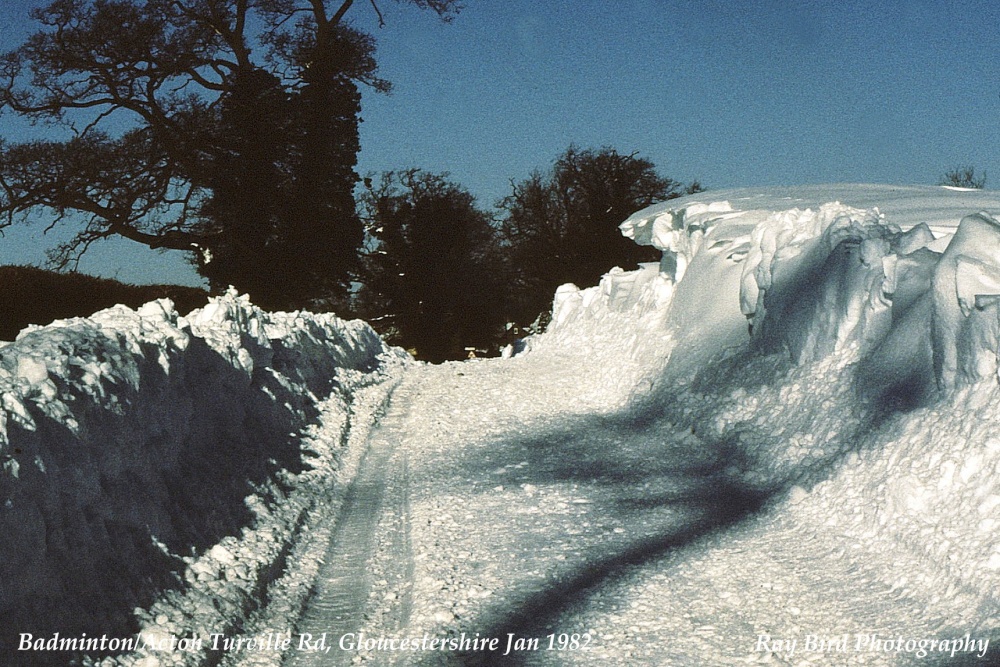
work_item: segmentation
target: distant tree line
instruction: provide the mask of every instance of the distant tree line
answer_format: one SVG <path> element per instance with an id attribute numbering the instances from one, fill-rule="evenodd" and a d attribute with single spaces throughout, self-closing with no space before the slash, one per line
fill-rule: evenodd
<path id="1" fill-rule="evenodd" d="M 361 203 L 369 234 L 355 305 L 357 312 L 393 341 L 416 350 L 420 357 L 435 361 L 463 357 L 466 348 L 496 349 L 500 342 L 548 314 L 556 287 L 569 281 L 582 286 L 594 285 L 611 267 L 635 268 L 638 262 L 659 261 L 659 251 L 639 246 L 622 236 L 617 226 L 630 214 L 654 203 L 702 190 L 698 182 L 686 186 L 659 175 L 651 161 L 607 147 L 586 150 L 571 146 L 555 160 L 552 169 L 512 183 L 511 193 L 498 203 L 492 215 L 478 206 L 472 194 L 443 174 L 434 174 L 415 169 L 383 174 L 378 182 L 368 178 Z"/>
<path id="2" fill-rule="evenodd" d="M 660 176 L 650 160 L 610 148 L 568 148 L 549 169 L 512 183 L 511 193 L 489 211 L 448 175 L 409 169 L 361 179 L 356 172 L 362 86 L 385 92 L 391 85 L 378 76 L 374 38 L 349 19 L 357 6 L 370 8 L 381 24 L 380 0 L 358 3 L 351 0 L 57 0 L 31 13 L 40 27 L 22 46 L 0 57 L 0 111 L 52 126 L 55 138 L 14 143 L 0 139 L 0 229 L 48 211 L 54 224 L 76 224 L 75 236 L 49 251 L 53 268 L 73 268 L 92 243 L 117 235 L 154 248 L 184 250 L 214 292 L 233 285 L 264 308 L 330 310 L 366 317 L 389 339 L 432 361 L 463 357 L 467 348 L 493 349 L 516 329 L 529 325 L 548 311 L 554 289 L 564 282 L 592 285 L 610 268 L 655 260 L 658 254 L 622 238 L 616 226 L 631 213 L 650 204 L 701 189 Z M 458 0 L 398 0 L 450 21 L 461 8 Z"/>
<path id="3" fill-rule="evenodd" d="M 55 320 L 87 316 L 120 303 L 135 308 L 155 299 L 168 298 L 173 301 L 177 310 L 183 314 L 207 304 L 208 294 L 202 289 L 173 285 L 128 285 L 115 280 L 99 278 L 78 273 L 58 273 L 28 266 L 0 266 L 0 341 L 12 341 L 20 331 L 29 325 L 47 325 Z"/>

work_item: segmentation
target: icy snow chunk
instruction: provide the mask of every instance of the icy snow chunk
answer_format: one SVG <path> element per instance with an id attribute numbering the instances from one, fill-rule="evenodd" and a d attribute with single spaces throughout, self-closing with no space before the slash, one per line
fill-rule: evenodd
<path id="1" fill-rule="evenodd" d="M 48 380 L 48 371 L 44 360 L 28 355 L 23 355 L 18 357 L 17 362 L 17 368 L 16 372 L 17 376 L 26 380 L 31 384 L 37 384 Z"/>
<path id="2" fill-rule="evenodd" d="M 929 226 L 925 223 L 920 223 L 899 236 L 896 242 L 895 250 L 898 255 L 906 255 L 928 246 L 935 241 L 935 237 Z"/>
<path id="3" fill-rule="evenodd" d="M 935 378 L 931 340 L 932 300 L 930 294 L 926 294 L 904 310 L 883 341 L 877 345 L 858 368 L 858 386 L 862 395 L 875 400 L 905 407 L 913 407 L 924 404 L 935 395 L 937 385 Z"/>
<path id="4" fill-rule="evenodd" d="M 648 292 L 651 284 L 655 281 L 659 273 L 659 268 L 657 264 L 643 263 L 638 270 L 627 272 L 617 267 L 608 272 L 601 281 L 599 285 L 601 292 L 606 298 L 608 309 L 614 312 L 626 312 L 636 307 Z"/>
<path id="5" fill-rule="evenodd" d="M 893 320 L 897 321 L 918 299 L 930 290 L 932 276 L 941 255 L 923 248 L 902 256 L 896 255 L 887 256 L 885 291 L 891 295 Z"/>
<path id="6" fill-rule="evenodd" d="M 137 313 L 142 317 L 149 320 L 157 320 L 171 324 L 176 324 L 178 316 L 173 306 L 173 302 L 168 299 L 158 299 L 142 305 L 138 308 Z"/>
<path id="7" fill-rule="evenodd" d="M 232 552 L 227 548 L 221 544 L 216 544 L 209 550 L 208 555 L 215 560 L 223 565 L 230 566 L 235 564 L 236 560 Z"/>
<path id="8" fill-rule="evenodd" d="M 988 290 L 984 293 L 995 293 L 1000 290 L 1000 223 L 984 212 L 964 217 L 938 264 L 932 278 L 933 300 L 933 343 L 935 374 L 939 385 L 948 389 L 964 382 L 975 382 L 975 377 L 959 378 L 959 334 L 975 300 L 977 290 Z"/>
<path id="9" fill-rule="evenodd" d="M 884 288 L 887 268 L 892 269 L 892 262 L 883 261 L 890 252 L 889 238 L 898 230 L 887 224 L 877 210 L 862 211 L 834 203 L 822 206 L 818 212 L 807 211 L 774 217 L 757 227 L 752 236 L 755 242 L 744 265 L 741 289 L 741 308 L 751 321 L 754 337 L 767 349 L 787 348 L 798 364 L 817 359 L 856 343 L 864 352 L 882 340 L 891 326 L 891 305 Z"/>
<path id="10" fill-rule="evenodd" d="M 652 246 L 664 251 L 682 253 L 691 247 L 689 236 L 696 231 L 702 233 L 715 223 L 733 213 L 733 208 L 727 200 L 708 203 L 695 203 L 679 209 L 660 211 L 656 207 L 642 211 L 629 217 L 618 227 L 624 236 L 633 240 L 638 244 Z"/>
<path id="11" fill-rule="evenodd" d="M 977 297 L 1000 295 L 1000 267 L 993 264 L 975 258 L 959 255 L 956 260 L 955 286 L 959 304 L 963 315 L 968 316 L 976 306 Z"/>
<path id="12" fill-rule="evenodd" d="M 199 581 L 210 581 L 218 578 L 218 570 L 215 564 L 205 559 L 200 559 L 190 564 L 185 576 L 190 582 Z"/>
<path id="13" fill-rule="evenodd" d="M 998 349 L 1000 349 L 1000 295 L 980 295 L 975 296 L 971 309 L 961 324 L 956 345 L 959 368 L 959 384 L 967 384 L 996 378 L 998 370 Z"/>
<path id="14" fill-rule="evenodd" d="M 748 318 L 756 313 L 762 296 L 761 291 L 770 289 L 772 282 L 772 263 L 780 248 L 785 257 L 796 255 L 804 242 L 814 238 L 819 233 L 815 211 L 793 209 L 791 210 L 771 213 L 753 229 L 750 239 L 750 246 L 743 265 L 740 295 L 741 310 Z"/>
<path id="15" fill-rule="evenodd" d="M 795 485 L 790 490 L 788 496 L 789 503 L 795 505 L 799 504 L 805 500 L 809 496 L 809 492 L 801 486 Z"/>
<path id="16" fill-rule="evenodd" d="M 231 361 L 249 377 L 255 368 L 270 366 L 274 352 L 267 334 L 262 312 L 251 303 L 247 295 L 240 295 L 231 287 L 224 296 L 209 299 L 209 303 L 203 308 L 193 312 L 180 322 L 189 326 L 193 334 L 204 339 L 212 349 Z M 278 322 L 283 322 L 289 314 L 276 313 L 271 316 Z M 283 338 L 289 331 L 287 324 L 281 328 L 284 333 L 275 334 L 274 338 Z"/>
<path id="17" fill-rule="evenodd" d="M 755 216 L 757 211 L 737 211 L 726 201 L 715 201 L 705 203 L 695 202 L 676 208 L 666 204 L 654 206 L 632 215 L 618 227 L 625 237 L 633 239 L 638 245 L 648 245 L 661 250 L 663 254 L 659 271 L 674 283 L 680 282 L 684 277 L 692 260 L 699 252 L 715 228 L 726 222 L 732 228 L 739 228 L 733 221 Z M 733 239 L 725 238 L 714 238 L 710 245 L 714 248 L 722 245 L 729 246 Z M 746 244 L 737 242 L 738 254 L 741 261 L 746 251 Z"/>
<path id="18" fill-rule="evenodd" d="M 35 431 L 36 425 L 28 411 L 20 396 L 11 392 L 4 392 L 0 398 L 0 405 L 3 411 L 7 413 L 15 423 L 17 423 L 26 430 Z"/>
<path id="19" fill-rule="evenodd" d="M 248 375 L 253 373 L 254 367 L 253 358 L 249 351 L 243 348 L 241 348 L 237 351 L 236 358 L 239 364 Z"/>
<path id="20" fill-rule="evenodd" d="M 575 285 L 571 283 L 560 285 L 556 290 L 553 303 L 552 318 L 552 322 L 557 326 L 565 322 L 583 303 L 582 291 Z"/>

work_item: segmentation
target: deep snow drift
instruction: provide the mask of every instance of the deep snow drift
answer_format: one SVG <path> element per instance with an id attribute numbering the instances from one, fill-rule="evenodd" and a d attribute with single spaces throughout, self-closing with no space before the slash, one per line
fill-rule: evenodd
<path id="1" fill-rule="evenodd" d="M 826 665 L 992 664 L 1000 638 L 1000 392 L 1000 194 L 943 188 L 849 185 L 706 192 L 651 207 L 622 223 L 624 234 L 665 252 L 661 264 L 610 272 L 595 288 L 562 287 L 555 296 L 552 326 L 512 358 L 428 366 L 404 365 L 361 324 L 305 315 L 266 315 L 231 295 L 185 320 L 158 303 L 135 313 L 121 309 L 27 334 L 0 351 L 6 428 L 3 527 L 20 537 L 3 541 L 3 601 L 42 631 L 140 627 L 143 641 L 169 646 L 104 661 L 105 665 L 279 665 L 278 652 L 236 649 L 210 655 L 170 649 L 170 640 L 221 633 L 230 638 L 292 632 L 321 560 L 338 489 L 349 480 L 389 387 L 402 376 L 398 399 L 374 438 L 394 471 L 391 510 L 377 517 L 371 593 L 358 636 L 393 638 L 564 632 L 589 634 L 587 651 L 538 651 L 519 656 L 525 664 Z M 342 660 L 375 664 L 512 664 L 453 652 L 397 655 L 360 647 Z M 190 586 L 148 604 L 175 571 Z"/>
<path id="2" fill-rule="evenodd" d="M 820 369 L 826 386 L 811 394 L 781 375 L 768 381 L 791 401 L 802 401 L 810 419 L 822 420 L 839 383 L 850 389 L 838 406 L 871 417 L 877 425 L 895 417 L 895 429 L 905 429 L 929 415 L 964 427 L 950 435 L 944 422 L 934 429 L 934 460 L 948 470 L 965 467 L 965 475 L 946 475 L 939 485 L 942 497 L 968 489 L 974 471 L 991 469 L 983 459 L 996 449 L 986 441 L 991 424 L 976 416 L 1000 395 L 1000 220 L 1000 193 L 943 187 L 836 185 L 706 192 L 656 205 L 635 214 L 620 225 L 624 235 L 664 251 L 662 263 L 632 272 L 610 271 L 597 287 L 581 290 L 566 285 L 556 294 L 552 328 L 532 344 L 533 349 L 580 353 L 595 359 L 593 366 L 634 369 L 620 384 L 649 389 L 666 380 L 683 385 L 698 374 L 714 395 L 733 390 L 732 409 L 760 422 L 767 413 L 748 393 L 754 368 L 789 362 L 796 370 L 768 368 L 764 373 L 808 374 Z M 911 506 L 926 507 L 924 491 L 915 489 Z M 987 486 L 972 484 L 977 498 L 993 497 Z M 975 529 L 968 537 L 983 541 L 989 536 Z M 809 457 L 820 457 L 814 445 Z M 979 431 L 982 443 L 971 439 Z"/>
<path id="3" fill-rule="evenodd" d="M 304 313 L 265 313 L 231 293 L 182 318 L 165 299 L 133 311 L 121 305 L 92 316 L 24 330 L 15 341 L 0 348 L 0 610 L 0 659 L 5 665 L 31 661 L 28 654 L 14 652 L 23 632 L 39 637 L 131 636 L 137 628 L 132 609 L 149 605 L 155 593 L 187 581 L 215 587 L 216 628 L 242 621 L 280 569 L 313 498 L 294 495 L 318 466 L 329 486 L 339 454 L 309 444 L 302 432 L 324 409 L 328 444 L 348 436 L 354 395 L 384 379 L 385 367 L 403 358 L 384 344 L 366 323 Z M 66 665 L 72 653 L 35 653 L 37 662 Z"/>
<path id="4" fill-rule="evenodd" d="M 551 330 L 531 345 L 535 353 L 577 354 L 595 368 L 633 369 L 625 413 L 670 437 L 687 427 L 707 448 L 726 443 L 737 456 L 732 474 L 749 487 L 786 498 L 780 521 L 806 539 L 818 532 L 838 536 L 847 551 L 874 568 L 896 595 L 924 600 L 937 630 L 1000 640 L 1000 543 L 995 536 L 1000 523 L 1000 221 L 1000 194 L 944 188 L 850 185 L 709 192 L 666 202 L 635 214 L 621 225 L 623 234 L 664 251 L 661 267 L 608 274 L 597 288 L 559 290 Z M 758 631 L 777 635 L 778 618 Z M 902 664 L 915 655 L 902 651 Z M 774 655 L 794 662 L 795 655 Z"/>

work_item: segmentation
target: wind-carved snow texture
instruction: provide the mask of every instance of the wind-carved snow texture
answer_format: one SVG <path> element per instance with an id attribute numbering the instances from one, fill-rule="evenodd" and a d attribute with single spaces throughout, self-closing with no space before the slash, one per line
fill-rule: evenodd
<path id="1" fill-rule="evenodd" d="M 739 303 L 753 337 L 765 352 L 785 348 L 796 363 L 807 363 L 849 347 L 865 357 L 877 348 L 873 364 L 895 376 L 924 365 L 921 353 L 914 359 L 896 359 L 895 354 L 913 354 L 918 332 L 929 332 L 934 380 L 942 390 L 970 384 L 996 373 L 994 304 L 1000 292 L 1000 222 L 984 212 L 963 216 L 942 251 L 929 249 L 936 239 L 926 221 L 913 225 L 906 233 L 878 208 L 860 209 L 837 203 L 825 203 L 814 209 L 737 210 L 727 201 L 658 207 L 634 215 L 622 225 L 623 234 L 664 251 L 660 274 L 683 286 L 681 279 L 701 254 L 721 247 L 732 261 L 742 262 Z M 941 209 L 928 204 L 930 222 L 942 228 Z M 915 381 L 908 387 L 892 387 L 923 395 L 928 390 Z M 675 322 L 683 314 L 673 313 L 674 326 L 682 330 L 688 321 Z M 919 189 L 902 190 L 911 200 L 919 197 Z M 915 206 L 910 202 L 905 218 L 913 219 Z M 862 200 L 872 197 L 860 187 Z M 926 378 L 922 367 L 916 376 Z"/>
<path id="2" fill-rule="evenodd" d="M 988 307 L 989 297 L 1000 295 L 1000 222 L 985 213 L 964 217 L 951 242 L 936 266 L 932 279 L 933 299 L 933 334 L 935 371 L 940 384 L 945 387 L 974 383 L 984 375 L 995 375 L 996 340 L 994 336 L 982 327 L 992 314 L 995 320 L 996 310 Z M 984 353 L 993 352 L 993 368 L 984 368 Z M 990 347 L 980 350 L 983 343 Z M 973 312 L 978 314 L 970 319 Z"/>
<path id="3" fill-rule="evenodd" d="M 299 443 L 300 431 L 318 417 L 320 400 L 338 397 L 343 429 L 353 393 L 381 378 L 379 369 L 400 354 L 389 349 L 366 323 L 307 313 L 265 313 L 231 292 L 183 319 L 166 299 L 150 303 L 136 311 L 120 306 L 86 317 L 29 329 L 0 350 L 0 535 L 0 615 L 0 653 L 5 664 L 27 663 L 67 664 L 68 654 L 17 654 L 13 651 L 18 633 L 30 632 L 37 637 L 95 635 L 126 636 L 137 629 L 133 609 L 148 605 L 158 593 L 186 581 L 227 588 L 225 622 L 238 623 L 256 604 L 292 538 L 308 503 L 302 500 L 275 506 L 311 467 Z M 266 524 L 266 534 L 251 527 Z"/>

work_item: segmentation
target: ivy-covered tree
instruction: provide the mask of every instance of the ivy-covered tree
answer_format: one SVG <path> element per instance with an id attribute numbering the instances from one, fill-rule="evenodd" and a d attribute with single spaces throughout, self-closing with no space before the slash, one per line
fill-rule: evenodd
<path id="1" fill-rule="evenodd" d="M 354 203 L 361 84 L 385 91 L 389 85 L 377 76 L 373 37 L 347 23 L 354 0 L 57 0 L 31 14 L 41 27 L 20 48 L 3 55 L 0 67 L 0 109 L 55 126 L 53 139 L 0 145 L 0 228 L 46 208 L 55 214 L 55 224 L 70 220 L 81 226 L 73 238 L 49 253 L 55 267 L 71 266 L 93 242 L 119 235 L 150 247 L 189 251 L 199 269 L 217 288 L 231 283 L 268 308 L 290 308 L 344 299 L 357 268 L 357 252 L 364 234 Z M 457 0 L 399 0 L 450 19 L 459 8 Z M 377 0 L 363 4 L 379 12 Z"/>
<path id="2" fill-rule="evenodd" d="M 514 280 L 514 319 L 523 326 L 549 309 L 554 290 L 564 282 L 587 286 L 596 284 L 602 275 L 614 266 L 633 270 L 639 262 L 659 261 L 659 252 L 652 248 L 640 246 L 622 236 L 618 227 L 630 214 L 655 203 L 702 190 L 697 181 L 687 186 L 658 174 L 653 163 L 634 154 L 622 154 L 609 147 L 584 150 L 571 145 L 557 160 L 549 173 L 534 172 L 530 177 L 512 186 L 512 193 L 499 204 L 505 212 L 501 227 Z"/>
<path id="3" fill-rule="evenodd" d="M 474 196 L 448 179 L 447 174 L 434 174 L 415 169 L 405 171 L 384 173 L 377 184 L 370 181 L 362 202 L 370 235 L 370 246 L 365 258 L 363 285 L 358 295 L 358 311 L 393 342 L 415 350 L 420 358 L 435 362 L 466 357 L 465 347 L 494 348 L 503 327 L 504 294 L 497 231 L 488 215 L 476 207 Z"/>

